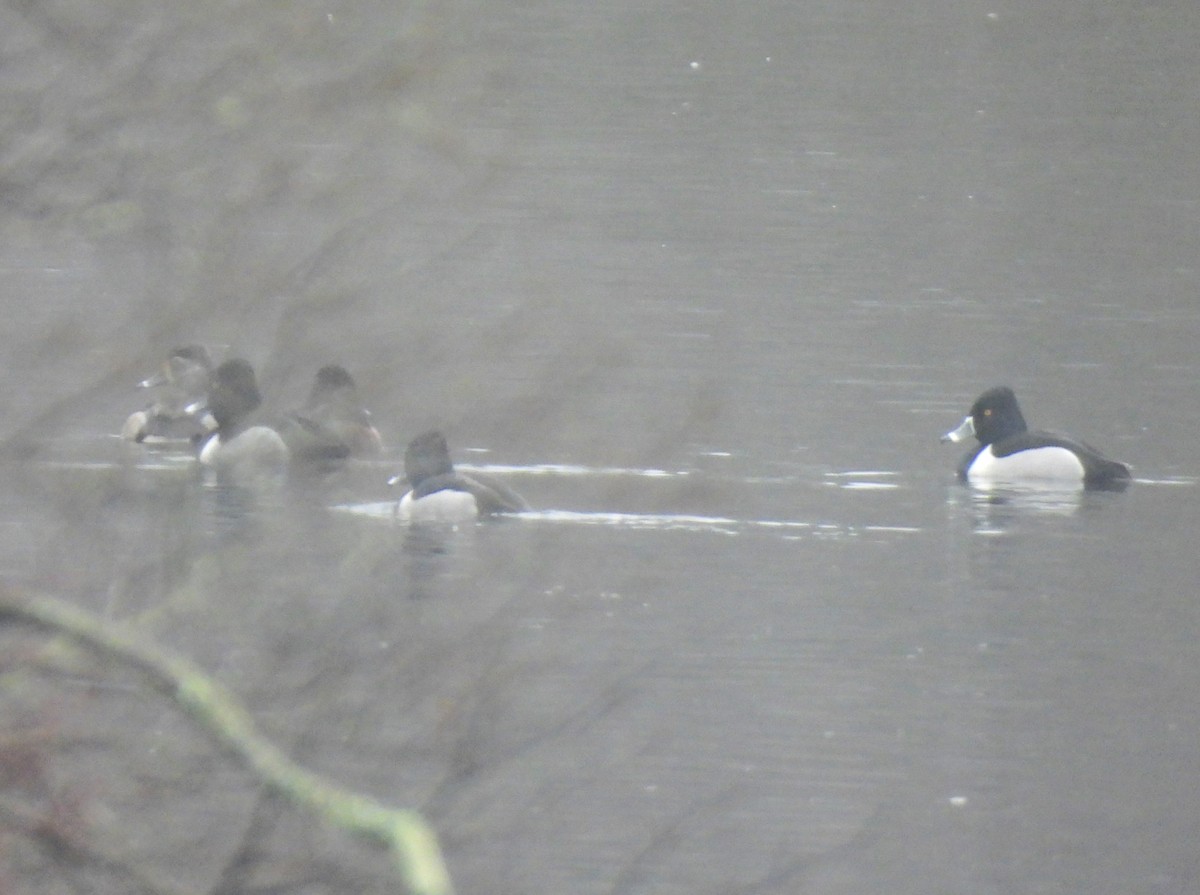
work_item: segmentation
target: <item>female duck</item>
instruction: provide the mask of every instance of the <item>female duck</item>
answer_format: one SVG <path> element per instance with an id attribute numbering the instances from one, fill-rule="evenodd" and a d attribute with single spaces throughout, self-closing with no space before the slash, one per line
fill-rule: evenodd
<path id="1" fill-rule="evenodd" d="M 418 522 L 460 523 L 477 519 L 481 515 L 524 511 L 529 507 L 522 498 L 502 483 L 476 475 L 465 475 L 454 470 L 444 436 L 439 431 L 430 431 L 417 437 L 409 444 L 405 454 L 405 474 L 388 480 L 391 485 L 406 480 L 411 488 L 400 500 L 397 511 L 398 516 L 408 521 Z"/>
<path id="2" fill-rule="evenodd" d="M 208 352 L 202 345 L 192 344 L 173 349 L 159 372 L 138 384 L 141 389 L 158 389 L 153 404 L 130 415 L 122 430 L 122 437 L 128 441 L 152 443 L 175 441 L 197 441 L 209 437 L 216 424 L 205 408 L 205 398 L 213 363 Z"/>
<path id="3" fill-rule="evenodd" d="M 1085 443 L 1053 433 L 1028 429 L 1011 388 L 1002 386 L 986 390 L 973 404 L 968 415 L 958 428 L 942 436 L 942 442 L 959 442 L 973 435 L 979 440 L 979 446 L 967 454 L 959 464 L 958 474 L 961 479 L 974 483 L 1047 484 L 1074 484 L 1089 488 L 1123 488 L 1131 478 L 1128 465 L 1107 458 Z"/>
<path id="4" fill-rule="evenodd" d="M 351 457 L 377 456 L 382 450 L 382 439 L 372 422 L 371 415 L 359 398 L 354 379 L 344 367 L 337 365 L 326 365 L 319 370 L 306 403 L 302 408 L 288 415 L 281 426 L 281 434 L 294 459 L 319 463 Z"/>
<path id="5" fill-rule="evenodd" d="M 256 422 L 255 412 L 262 403 L 253 368 L 246 360 L 234 359 L 221 364 L 211 376 L 207 399 L 208 410 L 216 424 L 216 431 L 202 447 L 199 458 L 201 463 L 212 467 L 218 474 L 239 482 L 246 482 L 257 478 L 280 475 L 287 469 L 289 451 L 281 436 L 274 429 Z"/>

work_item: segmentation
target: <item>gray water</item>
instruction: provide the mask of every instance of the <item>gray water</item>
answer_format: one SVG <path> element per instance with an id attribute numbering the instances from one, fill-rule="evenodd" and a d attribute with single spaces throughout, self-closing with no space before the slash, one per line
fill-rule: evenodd
<path id="1" fill-rule="evenodd" d="M 1200 669 L 1197 535 L 1200 146 L 1200 14 L 1192 2 L 921 3 L 854 2 L 631 5 L 10 3 L 1 8 L 0 229 L 2 485 L 0 563 L 4 576 L 131 624 L 199 662 L 244 699 L 265 732 L 306 766 L 388 802 L 420 808 L 440 833 L 458 892 L 1189 893 L 1200 887 Z M 132 673 L 55 654 L 24 672 L 33 641 L 7 631 L 1 709 L 19 741 L 45 744 L 36 762 L 4 773 L 0 877 L 17 892 L 130 892 L 143 872 L 197 891 L 393 891 L 386 859 L 271 798 Z M 195 341 L 256 364 L 271 408 L 298 406 L 318 365 L 340 361 L 353 371 L 388 445 L 387 458 L 247 501 L 203 484 L 185 456 L 120 445 L 113 435 L 143 397 L 133 388 L 173 345 Z M 958 449 L 937 444 L 982 389 L 1010 383 L 1032 424 L 1067 431 L 1134 465 L 1136 480 L 1124 493 L 978 493 L 953 481 Z M 407 439 L 432 425 L 445 429 L 458 462 L 503 476 L 536 512 L 454 532 L 411 533 L 390 518 L 388 486 Z M 15 805 L 70 818 L 70 858 L 26 833 Z"/>

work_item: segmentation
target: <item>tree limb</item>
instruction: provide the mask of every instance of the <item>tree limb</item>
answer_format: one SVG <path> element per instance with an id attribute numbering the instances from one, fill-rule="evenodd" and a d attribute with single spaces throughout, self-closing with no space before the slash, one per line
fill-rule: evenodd
<path id="1" fill-rule="evenodd" d="M 386 846 L 408 891 L 416 895 L 453 895 L 453 889 L 436 836 L 417 812 L 392 808 L 370 797 L 342 789 L 293 762 L 258 731 L 250 715 L 233 694 L 187 658 L 173 654 L 125 626 L 103 620 L 64 601 L 0 584 L 0 620 L 10 619 L 64 634 L 103 656 L 116 658 L 145 674 L 155 687 L 173 698 L 200 725 L 226 747 L 269 786 L 295 803 L 316 812 L 324 820 L 353 834 L 365 836 Z"/>

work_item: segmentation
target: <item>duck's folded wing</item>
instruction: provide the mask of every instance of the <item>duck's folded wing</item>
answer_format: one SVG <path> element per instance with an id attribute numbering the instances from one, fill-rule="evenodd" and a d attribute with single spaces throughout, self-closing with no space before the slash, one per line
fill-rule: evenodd
<path id="1" fill-rule="evenodd" d="M 426 478 L 412 491 L 413 498 L 418 499 L 443 490 L 456 490 L 471 493 L 475 497 L 480 514 L 519 512 L 529 509 L 528 504 L 518 495 L 504 484 L 488 477 L 470 476 L 454 472 Z"/>
<path id="2" fill-rule="evenodd" d="M 293 456 L 303 460 L 334 460 L 346 458 L 350 453 L 350 447 L 333 432 L 317 421 L 298 413 L 292 413 L 287 416 L 280 427 L 281 433 Z"/>
<path id="3" fill-rule="evenodd" d="M 1128 464 L 1105 457 L 1099 450 L 1084 442 L 1059 433 L 1041 430 L 1032 430 L 1010 437 L 993 446 L 993 452 L 996 457 L 1005 457 L 1023 451 L 1041 448 L 1056 447 L 1068 450 L 1075 454 L 1084 466 L 1085 480 L 1091 483 L 1100 483 L 1127 480 L 1132 476 Z"/>
<path id="4" fill-rule="evenodd" d="M 531 508 L 522 497 L 504 483 L 491 477 L 477 474 L 468 476 L 462 475 L 458 476 L 476 498 L 481 513 L 511 513 L 527 511 Z"/>

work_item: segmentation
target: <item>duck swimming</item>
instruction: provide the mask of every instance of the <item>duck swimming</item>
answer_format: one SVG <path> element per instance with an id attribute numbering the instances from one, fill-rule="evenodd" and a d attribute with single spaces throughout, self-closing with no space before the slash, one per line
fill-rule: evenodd
<path id="1" fill-rule="evenodd" d="M 216 425 L 215 433 L 204 443 L 199 455 L 200 462 L 215 469 L 218 474 L 239 482 L 268 475 L 279 475 L 287 469 L 290 453 L 278 431 L 259 422 L 256 413 L 262 402 L 253 368 L 246 360 L 234 359 L 221 364 L 211 375 L 207 395 L 207 407 Z"/>
<path id="2" fill-rule="evenodd" d="M 525 500 L 503 484 L 482 476 L 462 474 L 456 471 L 450 458 L 445 438 L 440 431 L 429 431 L 413 439 L 405 451 L 405 475 L 393 477 L 388 484 L 406 481 L 410 487 L 398 504 L 397 512 L 400 517 L 413 522 L 459 523 L 474 520 L 484 515 L 525 511 L 529 508 Z"/>
<path id="3" fill-rule="evenodd" d="M 209 353 L 202 345 L 192 344 L 173 349 L 157 373 L 139 383 L 139 388 L 158 390 L 153 403 L 129 416 L 122 429 L 122 438 L 139 443 L 156 443 L 176 441 L 196 441 L 206 439 L 216 427 L 215 422 L 205 407 L 205 398 L 213 365 Z"/>
<path id="4" fill-rule="evenodd" d="M 326 365 L 318 371 L 305 406 L 287 416 L 280 427 L 280 432 L 294 460 L 315 462 L 334 461 L 348 457 L 366 457 L 378 455 L 382 450 L 382 440 L 371 419 L 371 414 L 363 405 L 358 395 L 355 381 L 348 371 L 340 365 Z"/>
<path id="5" fill-rule="evenodd" d="M 1077 483 L 1085 488 L 1116 489 L 1124 487 L 1132 476 L 1127 464 L 1106 458 L 1091 446 L 1063 435 L 1039 430 L 1029 430 L 1011 387 L 999 386 L 985 391 L 974 403 L 960 426 L 942 436 L 942 442 L 958 442 L 974 436 L 980 444 L 963 458 L 957 469 L 960 478 L 971 483 L 1056 484 Z"/>

